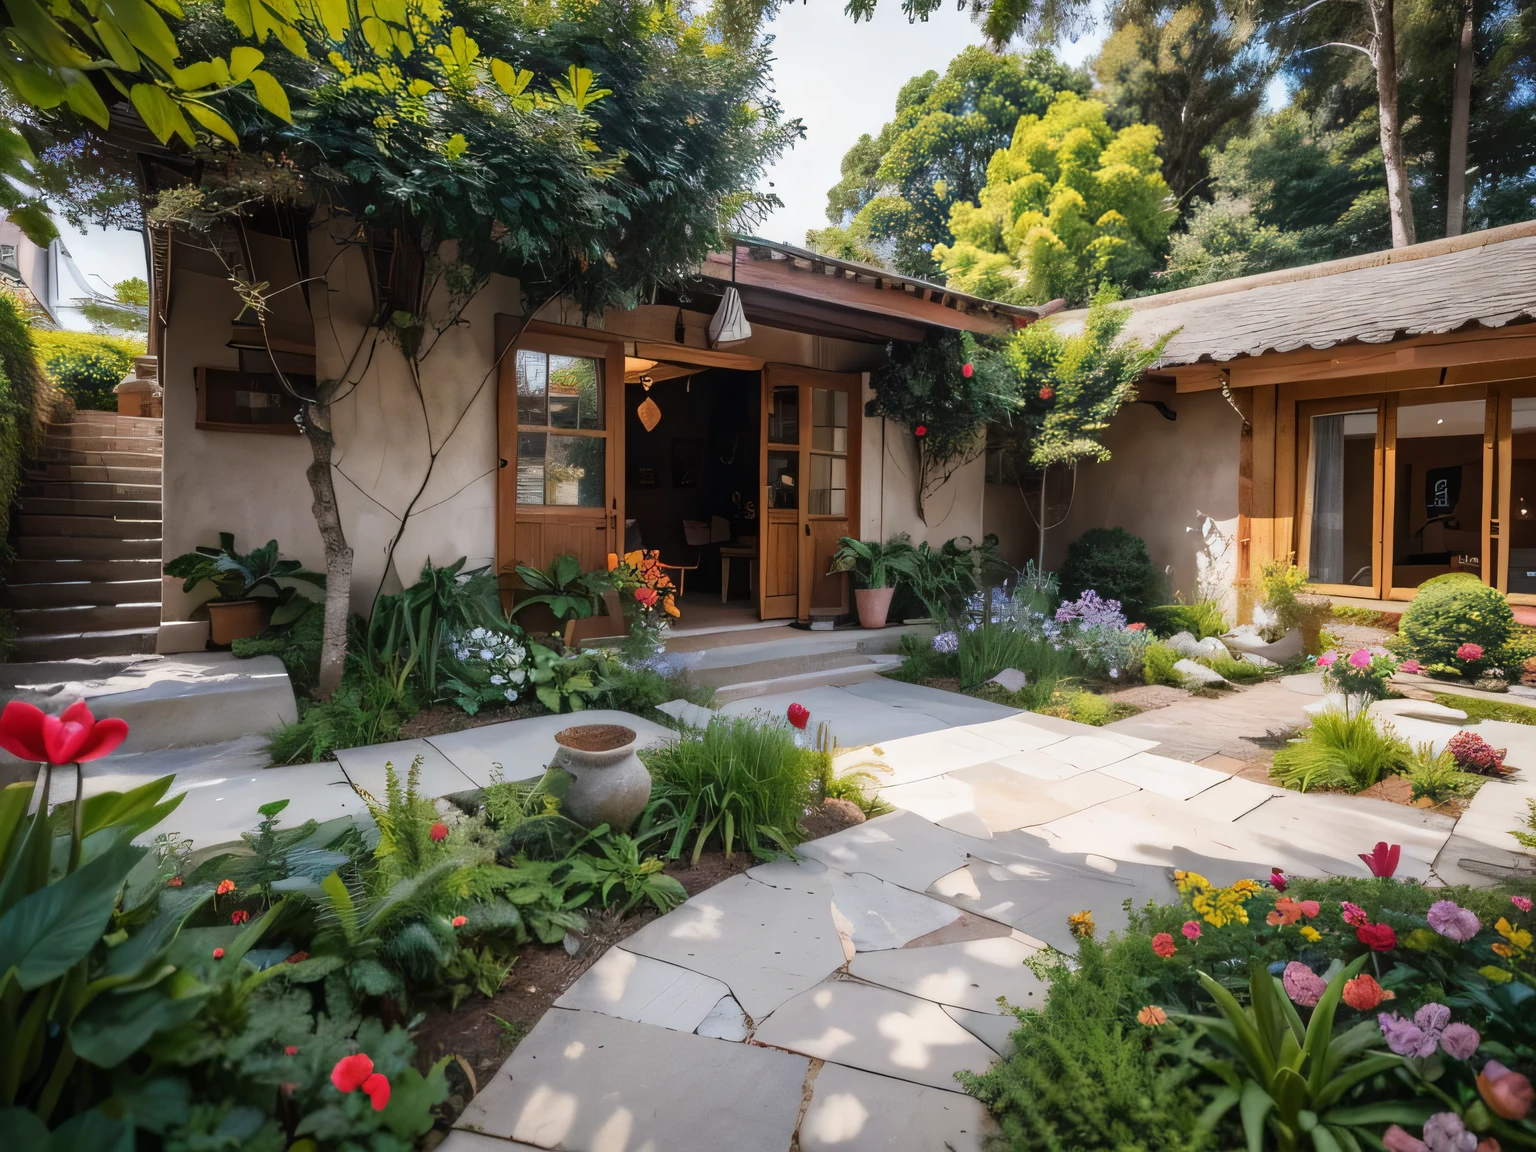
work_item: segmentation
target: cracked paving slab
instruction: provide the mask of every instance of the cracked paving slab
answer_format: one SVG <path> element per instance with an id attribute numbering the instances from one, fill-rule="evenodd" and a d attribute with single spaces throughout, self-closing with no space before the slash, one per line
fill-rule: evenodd
<path id="1" fill-rule="evenodd" d="M 987 1138 L 997 1129 L 982 1103 L 958 1092 L 921 1087 L 828 1062 L 816 1075 L 812 1099 L 799 1128 L 800 1152 L 982 1152 Z"/>

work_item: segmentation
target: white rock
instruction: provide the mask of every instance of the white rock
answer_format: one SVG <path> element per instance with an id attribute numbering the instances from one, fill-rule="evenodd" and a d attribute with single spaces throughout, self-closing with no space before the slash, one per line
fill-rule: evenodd
<path id="1" fill-rule="evenodd" d="M 989 683 L 996 683 L 1009 692 L 1018 692 L 1026 686 L 1027 680 L 1025 673 L 1017 669 L 1006 668 L 990 679 Z"/>
<path id="2" fill-rule="evenodd" d="M 1190 659 L 1185 658 L 1175 662 L 1174 671 L 1178 673 L 1187 685 L 1212 685 L 1228 683 L 1225 678 L 1211 668 L 1197 663 Z"/>
<path id="3" fill-rule="evenodd" d="M 1192 657 L 1204 654 L 1193 634 L 1186 631 L 1182 631 L 1163 641 L 1166 646 L 1182 656 Z"/>
<path id="4" fill-rule="evenodd" d="M 1238 657 L 1241 661 L 1263 669 L 1271 669 L 1280 667 L 1279 663 L 1253 652 L 1244 652 Z"/>
<path id="5" fill-rule="evenodd" d="M 1236 654 L 1251 653 L 1283 664 L 1302 654 L 1302 641 L 1299 629 L 1291 629 L 1281 639 L 1269 644 L 1257 632 L 1240 629 L 1221 637 L 1225 646 Z"/>

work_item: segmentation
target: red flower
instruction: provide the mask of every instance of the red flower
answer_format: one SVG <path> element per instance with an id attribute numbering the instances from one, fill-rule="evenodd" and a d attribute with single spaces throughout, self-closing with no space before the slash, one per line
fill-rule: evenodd
<path id="1" fill-rule="evenodd" d="M 1375 1008 L 1389 997 L 1376 980 L 1368 974 L 1362 974 L 1344 983 L 1342 994 L 1343 1001 L 1355 1010 L 1368 1011 Z"/>
<path id="2" fill-rule="evenodd" d="M 1477 1084 L 1480 1095 L 1490 1110 L 1503 1119 L 1514 1121 L 1522 1120 L 1530 1111 L 1536 1100 L 1536 1095 L 1528 1078 L 1522 1074 L 1515 1073 L 1496 1061 L 1490 1060 L 1477 1078 Z"/>
<path id="3" fill-rule="evenodd" d="M 1048 386 L 1041 388 L 1039 394 L 1041 400 L 1049 401 L 1054 395 L 1054 389 Z"/>
<path id="4" fill-rule="evenodd" d="M 1127 625 L 1128 631 L 1139 631 L 1144 630 L 1146 626 L 1144 622 L 1137 622 Z"/>
<path id="5" fill-rule="evenodd" d="M 333 1068 L 330 1078 L 334 1086 L 343 1093 L 349 1093 L 362 1086 L 373 1073 L 374 1066 L 370 1057 L 362 1052 L 341 1058 Z"/>
<path id="6" fill-rule="evenodd" d="M 107 756 L 122 743 L 129 731 L 127 723 L 121 719 L 109 718 L 97 721 L 83 700 L 71 706 L 60 717 L 47 714 L 33 705 L 18 701 L 10 701 L 0 713 L 0 747 L 25 761 L 56 764 L 81 763 Z"/>
<path id="7" fill-rule="evenodd" d="M 375 1111 L 382 1111 L 387 1105 L 390 1098 L 390 1085 L 386 1077 L 379 1073 L 374 1073 L 368 1077 L 361 1086 L 363 1092 L 369 1096 Z"/>
<path id="8" fill-rule="evenodd" d="M 448 828 L 444 823 L 436 822 L 431 827 L 429 831 L 430 838 L 434 842 L 441 842 L 448 834 Z"/>
<path id="9" fill-rule="evenodd" d="M 307 951 L 299 951 L 290 955 L 286 958 L 285 963 L 292 964 L 302 963 L 310 957 Z"/>
<path id="10" fill-rule="evenodd" d="M 221 947 L 216 947 L 212 953 L 212 958 L 216 961 L 222 960 L 225 954 L 225 950 Z"/>
<path id="11" fill-rule="evenodd" d="M 182 877 L 178 876 L 174 876 L 168 880 L 168 886 L 175 888 L 179 888 L 184 885 L 184 881 Z"/>
<path id="12" fill-rule="evenodd" d="M 787 710 L 787 717 L 791 725 L 800 730 L 805 730 L 810 714 L 808 709 L 797 703 L 791 703 Z"/>
<path id="13" fill-rule="evenodd" d="M 456 928 L 462 927 L 467 921 L 467 918 L 462 915 L 454 917 L 451 922 L 452 926 Z"/>
<path id="14" fill-rule="evenodd" d="M 1370 854 L 1362 853 L 1358 855 L 1376 878 L 1389 878 L 1393 876 L 1398 866 L 1401 853 L 1401 845 L 1388 845 L 1384 840 L 1377 843 Z"/>
<path id="15" fill-rule="evenodd" d="M 1177 951 L 1171 934 L 1165 932 L 1156 934 L 1152 939 L 1151 944 L 1154 953 L 1160 957 L 1165 959 L 1174 955 Z"/>
<path id="16" fill-rule="evenodd" d="M 968 362 L 962 366 L 961 372 L 963 377 L 968 378 L 973 377 L 974 368 L 972 363 Z"/>
<path id="17" fill-rule="evenodd" d="M 1188 939 L 1193 940 L 1198 940 L 1202 935 L 1201 927 L 1197 921 L 1191 920 L 1185 922 L 1181 929 L 1182 934 Z"/>
<path id="18" fill-rule="evenodd" d="M 248 922 L 250 918 L 248 911 L 241 909 L 232 913 L 230 922 L 234 925 L 239 925 Z"/>
<path id="19" fill-rule="evenodd" d="M 1357 939 L 1373 951 L 1382 952 L 1389 951 L 1396 947 L 1397 943 L 1395 932 L 1388 924 L 1372 924 L 1368 923 L 1357 928 Z"/>
<path id="20" fill-rule="evenodd" d="M 1280 870 L 1276 869 L 1272 871 L 1269 883 L 1277 891 L 1284 892 L 1288 882 Z"/>
<path id="21" fill-rule="evenodd" d="M 291 1057 L 298 1054 L 299 1050 L 297 1046 L 290 1045 L 285 1047 L 284 1052 L 285 1056 Z"/>
<path id="22" fill-rule="evenodd" d="M 914 429 L 914 434 L 920 438 L 926 436 L 928 430 L 925 424 L 919 424 Z"/>
<path id="23" fill-rule="evenodd" d="M 234 891 L 236 887 L 235 883 L 230 879 L 226 878 L 219 883 L 216 890 L 216 895 L 221 896 Z"/>
<path id="24" fill-rule="evenodd" d="M 634 598 L 645 607 L 649 608 L 654 606 L 658 599 L 658 593 L 652 588 L 645 586 L 639 586 L 634 591 Z"/>

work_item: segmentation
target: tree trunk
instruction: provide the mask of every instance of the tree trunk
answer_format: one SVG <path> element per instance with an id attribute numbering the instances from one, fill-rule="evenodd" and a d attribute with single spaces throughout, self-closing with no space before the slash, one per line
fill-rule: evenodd
<path id="1" fill-rule="evenodd" d="M 1455 73 L 1450 129 L 1446 221 L 1445 236 L 1451 237 L 1460 235 L 1463 228 L 1466 199 L 1466 177 L 1471 93 L 1475 67 L 1474 46 L 1474 13 L 1473 0 L 1463 0 L 1461 29 Z"/>
<path id="2" fill-rule="evenodd" d="M 327 577 L 324 607 L 324 626 L 316 696 L 327 700 L 340 685 L 347 655 L 347 624 L 349 615 L 353 552 L 346 540 L 340 518 L 331 468 L 331 459 L 334 442 L 331 430 L 329 403 L 318 402 L 307 405 L 303 427 L 312 450 L 313 460 L 305 472 L 314 498 L 312 511 L 324 545 Z"/>
<path id="3" fill-rule="evenodd" d="M 1394 248 L 1415 244 L 1415 229 L 1398 110 L 1398 87 L 1393 0 L 1366 0 L 1374 24 L 1371 51 L 1374 60 L 1377 80 L 1381 145 L 1384 159 Z"/>

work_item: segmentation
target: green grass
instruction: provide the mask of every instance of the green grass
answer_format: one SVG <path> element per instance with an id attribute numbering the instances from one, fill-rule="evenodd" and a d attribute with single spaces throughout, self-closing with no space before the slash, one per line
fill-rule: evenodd
<path id="1" fill-rule="evenodd" d="M 1047 700 L 1057 684 L 1070 673 L 1074 654 L 1067 647 L 1057 648 L 1048 638 L 1031 636 L 1006 625 L 985 625 L 959 635 L 959 678 L 962 689 L 976 688 L 1003 670 L 1011 668 L 1024 672 L 1029 681 L 1029 688 L 1043 694 L 1041 701 Z"/>
<path id="2" fill-rule="evenodd" d="M 1436 703 L 1446 707 L 1464 711 L 1470 721 L 1495 720 L 1536 726 L 1536 708 L 1527 706 L 1452 693 L 1436 693 L 1434 699 Z"/>
<path id="3" fill-rule="evenodd" d="M 1330 710 L 1317 715 L 1300 739 L 1277 751 L 1271 776 L 1284 786 L 1305 792 L 1317 788 L 1339 788 L 1358 793 L 1394 773 L 1412 754 L 1406 743 L 1394 735 L 1382 733 L 1368 715 L 1362 712 L 1346 717 L 1343 712 Z"/>
<path id="4" fill-rule="evenodd" d="M 1227 622 L 1220 604 L 1212 599 L 1189 604 L 1173 604 L 1154 607 L 1147 611 L 1147 622 L 1158 635 L 1166 637 L 1182 632 L 1189 632 L 1198 640 L 1213 636 L 1218 637 L 1227 632 Z"/>
<path id="5" fill-rule="evenodd" d="M 1432 744 L 1420 743 L 1403 759 L 1402 774 L 1410 781 L 1413 799 L 1428 798 L 1438 804 L 1457 796 L 1471 796 L 1486 778 L 1474 774 L 1462 772 L 1449 752 L 1434 753 Z"/>
<path id="6" fill-rule="evenodd" d="M 791 849 L 800 837 L 798 825 L 823 770 L 823 753 L 796 745 L 794 735 L 784 722 L 757 716 L 716 718 L 701 734 L 687 733 L 675 743 L 641 753 L 655 783 L 636 839 L 660 842 L 668 858 L 677 859 L 692 842 L 691 857 L 696 862 L 707 844 L 718 843 L 728 855 L 743 847 L 764 859 Z"/>

